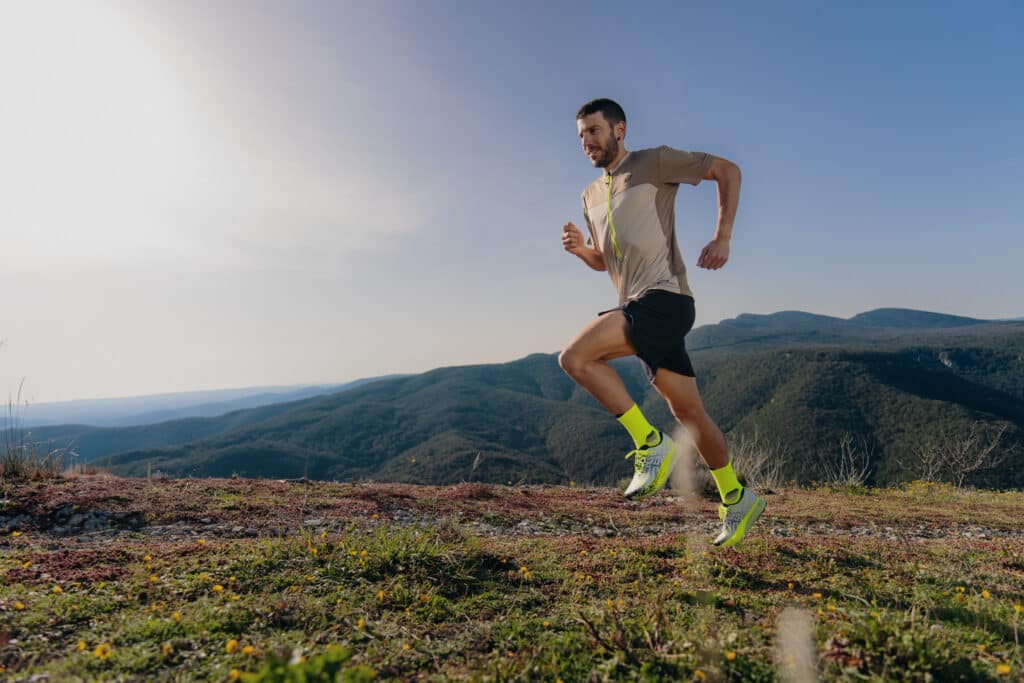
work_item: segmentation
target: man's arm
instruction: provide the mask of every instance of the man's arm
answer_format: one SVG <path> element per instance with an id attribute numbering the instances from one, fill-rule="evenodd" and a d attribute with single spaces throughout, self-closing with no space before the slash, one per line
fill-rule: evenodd
<path id="1" fill-rule="evenodd" d="M 718 188 L 719 210 L 717 227 L 712 241 L 703 249 L 697 262 L 698 267 L 715 270 L 725 265 L 729 257 L 729 246 L 738 205 L 741 183 L 741 172 L 737 165 L 726 159 L 712 156 L 712 160 L 703 179 L 716 181 Z"/>
<path id="2" fill-rule="evenodd" d="M 600 251 L 586 246 L 581 232 L 571 221 L 563 225 L 562 240 L 563 246 L 566 251 L 577 256 L 592 269 L 600 271 L 606 270 L 606 266 L 602 255 Z"/>

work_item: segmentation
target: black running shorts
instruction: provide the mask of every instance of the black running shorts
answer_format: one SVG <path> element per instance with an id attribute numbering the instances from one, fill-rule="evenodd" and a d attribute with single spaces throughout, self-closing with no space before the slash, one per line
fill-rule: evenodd
<path id="1" fill-rule="evenodd" d="M 661 368 L 689 377 L 695 377 L 695 373 L 685 347 L 685 335 L 692 329 L 695 319 L 695 303 L 691 296 L 656 289 L 647 291 L 637 299 L 627 302 L 624 306 L 599 313 L 599 315 L 622 309 L 627 323 L 627 336 L 641 362 L 649 381 L 653 383 L 657 370 Z"/>

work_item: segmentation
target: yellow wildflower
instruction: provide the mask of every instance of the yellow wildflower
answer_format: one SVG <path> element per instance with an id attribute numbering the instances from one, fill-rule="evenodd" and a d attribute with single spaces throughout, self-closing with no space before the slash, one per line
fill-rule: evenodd
<path id="1" fill-rule="evenodd" d="M 171 619 L 176 622 L 180 622 L 182 618 L 182 616 L 179 611 L 174 611 L 171 615 Z"/>
<path id="2" fill-rule="evenodd" d="M 981 594 L 982 598 L 986 599 L 990 599 L 991 598 L 991 594 L 988 589 L 984 589 Z"/>
<path id="3" fill-rule="evenodd" d="M 17 538 L 21 536 L 22 534 L 22 532 L 18 531 L 14 531 L 10 534 L 13 538 Z"/>
<path id="4" fill-rule="evenodd" d="M 411 645 L 408 643 L 404 643 L 403 646 L 403 650 L 405 650 L 407 651 L 411 649 Z"/>
<path id="5" fill-rule="evenodd" d="M 224 589 L 222 585 L 221 584 L 217 584 L 212 587 L 212 591 L 216 593 L 222 593 Z"/>
<path id="6" fill-rule="evenodd" d="M 996 667 L 997 674 L 1001 676 L 1009 676 L 1011 672 L 1011 666 L 1007 664 L 1001 664 Z"/>
<path id="7" fill-rule="evenodd" d="M 25 604 L 19 601 L 15 601 L 13 606 L 15 610 L 20 611 L 24 610 L 26 608 Z"/>
<path id="8" fill-rule="evenodd" d="M 108 659 L 112 652 L 112 647 L 107 643 L 102 643 L 95 648 L 94 652 L 94 656 L 99 659 L 104 660 Z"/>
<path id="9" fill-rule="evenodd" d="M 225 645 L 225 650 L 227 654 L 231 654 L 235 652 L 238 648 L 239 644 L 236 639 L 229 639 Z"/>
<path id="10" fill-rule="evenodd" d="M 149 582 L 152 583 L 157 583 L 159 578 L 155 575 L 151 575 L 149 578 Z"/>
<path id="11" fill-rule="evenodd" d="M 543 629 L 544 628 L 549 628 L 550 626 L 550 622 L 546 620 L 542 622 Z"/>
<path id="12" fill-rule="evenodd" d="M 812 596 L 813 599 L 818 600 L 822 599 L 823 595 L 819 592 L 815 592 Z"/>
<path id="13" fill-rule="evenodd" d="M 151 562 L 152 560 L 151 556 L 147 554 L 143 558 L 146 563 Z"/>
<path id="14" fill-rule="evenodd" d="M 87 648 L 87 644 L 83 641 L 79 640 L 76 646 L 76 650 L 79 651 L 83 651 Z"/>
<path id="15" fill-rule="evenodd" d="M 1024 605 L 1020 604 L 1015 604 L 1014 607 L 1015 613 L 1019 615 L 1020 614 L 1024 613 Z"/>
<path id="16" fill-rule="evenodd" d="M 737 655 L 735 652 L 730 650 L 725 653 L 726 659 L 729 661 L 733 661 L 736 659 Z"/>
<path id="17" fill-rule="evenodd" d="M 25 561 L 22 566 L 24 570 L 30 568 L 31 564 L 31 561 Z"/>
<path id="18" fill-rule="evenodd" d="M 385 597 L 385 594 L 383 590 L 379 590 L 377 593 L 377 598 L 379 602 L 383 602 Z"/>
<path id="19" fill-rule="evenodd" d="M 62 587 L 54 585 L 52 589 L 52 593 L 60 595 L 59 594 L 63 593 Z"/>
<path id="20" fill-rule="evenodd" d="M 357 622 L 356 627 L 361 630 L 366 628 L 366 624 L 365 620 L 361 617 L 360 617 Z"/>
<path id="21" fill-rule="evenodd" d="M 229 681 L 236 681 L 240 678 L 240 673 L 238 669 L 233 669 L 229 672 L 228 677 Z"/>
<path id="22" fill-rule="evenodd" d="M 165 642 L 162 647 L 162 653 L 164 657 L 168 656 L 172 653 L 173 649 L 170 643 Z"/>
<path id="23" fill-rule="evenodd" d="M 364 558 L 368 556 L 369 552 L 365 549 L 360 552 L 360 557 L 362 557 Z"/>
<path id="24" fill-rule="evenodd" d="M 793 590 L 794 588 L 795 587 L 793 582 L 789 582 L 787 585 L 787 586 L 789 590 Z"/>
<path id="25" fill-rule="evenodd" d="M 255 653 L 255 649 L 252 645 L 247 645 L 242 648 L 242 654 L 246 656 L 251 656 Z"/>

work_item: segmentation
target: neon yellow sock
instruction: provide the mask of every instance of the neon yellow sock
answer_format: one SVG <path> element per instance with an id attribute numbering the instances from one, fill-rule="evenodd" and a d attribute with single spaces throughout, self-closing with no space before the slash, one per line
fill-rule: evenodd
<path id="1" fill-rule="evenodd" d="M 616 419 L 626 428 L 632 438 L 637 448 L 646 445 L 656 445 L 660 440 L 660 434 L 644 417 L 637 404 L 634 403 L 632 407 Z"/>
<path id="2" fill-rule="evenodd" d="M 742 487 L 737 478 L 730 461 L 726 466 L 716 469 L 710 471 L 717 485 L 722 501 L 727 505 L 737 502 L 740 498 L 742 494 Z"/>

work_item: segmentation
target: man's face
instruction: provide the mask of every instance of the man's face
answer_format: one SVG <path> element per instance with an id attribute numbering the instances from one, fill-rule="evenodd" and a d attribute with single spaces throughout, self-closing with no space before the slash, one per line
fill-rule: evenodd
<path id="1" fill-rule="evenodd" d="M 615 131 L 601 112 L 597 112 L 577 119 L 578 131 L 584 153 L 595 167 L 605 168 L 614 160 L 619 151 L 619 142 L 616 136 L 616 132 L 623 135 L 625 126 L 622 122 L 615 127 L 624 129 L 620 131 Z"/>

